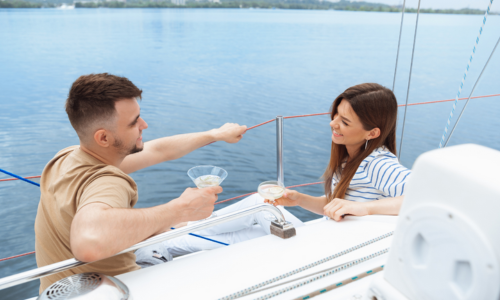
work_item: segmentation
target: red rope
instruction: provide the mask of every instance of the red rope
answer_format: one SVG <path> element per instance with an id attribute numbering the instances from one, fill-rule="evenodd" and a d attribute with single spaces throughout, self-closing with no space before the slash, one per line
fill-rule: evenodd
<path id="1" fill-rule="evenodd" d="M 441 100 L 435 101 L 423 102 L 408 104 L 408 106 L 420 105 L 425 104 L 431 104 L 435 103 L 448 102 L 455 101 L 455 99 L 448 99 L 446 100 Z M 500 96 L 500 94 L 491 94 L 493 95 L 488 95 L 471 97 L 471 99 L 486 98 L 491 97 Z M 463 98 L 459 98 L 458 100 L 465 100 L 469 98 L 467 97 Z M 398 105 L 398 107 L 403 107 L 405 106 L 403 103 L 402 105 Z"/>
<path id="2" fill-rule="evenodd" d="M 3 261 L 16 258 L 28 255 L 33 254 L 36 252 L 34 251 L 26 253 L 13 256 L 1 259 L 0 258 L 0 262 Z"/>
<path id="3" fill-rule="evenodd" d="M 321 113 L 309 114 L 303 115 L 289 116 L 283 118 L 285 119 L 289 119 L 293 118 L 306 117 L 313 116 L 326 115 L 331 113 L 329 112 L 325 113 Z"/>
<path id="4" fill-rule="evenodd" d="M 409 106 L 438 103 L 455 101 L 455 99 L 449 99 L 445 100 L 441 100 L 435 101 L 423 102 L 408 104 L 408 106 Z M 327 115 L 331 112 L 327 112 L 325 113 L 307 114 L 303 115 L 287 116 L 283 118 L 285 119 L 289 119 L 293 118 L 306 117 L 312 116 Z M 267 121 L 253 126 L 248 128 L 247 129 L 246 131 L 253 129 L 272 122 L 276 120 L 274 119 Z M 500 94 L 491 94 L 493 95 L 488 95 L 471 97 L 471 99 L 485 98 L 492 97 L 500 96 Z M 10 179 L 0 179 L 0 182 L 5 181 L 19 180 L 16 178 L 12 178 Z M 40 178 L 40 176 L 33 176 L 29 177 L 25 177 L 25 179 L 36 178 Z M 460 98 L 457 100 L 462 100 L 469 99 L 466 97 L 464 98 Z M 406 105 L 404 104 L 400 104 L 402 105 L 398 105 L 398 107 L 403 107 Z M 206 144 L 205 146 L 212 144 L 213 142 Z M 228 200 L 230 199 L 226 200 L 224 201 L 230 201 Z"/>
<path id="5" fill-rule="evenodd" d="M 448 99 L 446 100 L 442 100 L 426 102 L 413 103 L 407 105 L 410 106 L 428 104 L 454 101 L 456 99 Z M 321 113 L 301 115 L 283 117 L 287 119 L 312 116 L 327 115 L 331 113 L 329 112 L 325 113 Z M 214 205 L 220 204 L 226 202 L 247 196 L 253 195 L 257 192 L 253 192 L 217 202 Z M 35 251 L 27 253 L 1 259 L 0 258 L 0 262 L 3 261 L 28 255 L 35 253 Z M 313 185 L 320 184 L 324 182 L 315 182 L 313 183 L 309 183 L 291 186 L 286 188 L 292 188 Z M 270 123 L 276 120 L 274 119 L 267 121 L 248 128 L 247 127 L 247 131 L 269 123 Z M 473 99 L 484 98 L 500 96 L 500 94 L 491 94 L 493 95 L 488 95 L 472 97 L 470 98 Z M 6 181 L 19 180 L 16 178 L 9 179 L 1 179 L 0 182 Z M 42 176 L 31 176 L 29 177 L 25 177 L 25 179 L 39 178 Z M 469 99 L 466 97 L 464 98 L 460 98 L 457 100 L 462 100 Z M 403 104 L 402 105 L 398 105 L 398 107 L 402 107 L 406 105 Z M 206 145 L 214 143 L 212 142 Z"/>
<path id="6" fill-rule="evenodd" d="M 17 178 L 11 178 L 7 179 L 0 179 L 0 182 L 7 181 L 20 180 Z M 24 177 L 26 179 L 40 178 L 41 177 L 39 174 L 38 176 L 34 176 Z"/>

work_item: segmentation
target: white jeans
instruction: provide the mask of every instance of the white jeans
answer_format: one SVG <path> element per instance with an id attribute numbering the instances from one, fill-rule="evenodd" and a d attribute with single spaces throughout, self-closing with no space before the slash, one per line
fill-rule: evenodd
<path id="1" fill-rule="evenodd" d="M 202 230 L 194 233 L 202 236 L 228 244 L 233 244 L 270 234 L 270 222 L 264 218 L 264 212 L 260 212 Z M 187 254 L 203 250 L 210 250 L 226 246 L 213 242 L 189 235 L 185 235 L 180 237 L 160 243 L 167 248 L 171 255 L 178 256 Z M 252 206 L 263 203 L 264 199 L 259 194 L 255 194 L 236 203 L 216 211 L 218 217 L 223 215 Z M 291 222 L 296 227 L 303 226 L 303 222 L 294 216 L 284 208 L 279 207 L 285 218 L 285 220 Z"/>

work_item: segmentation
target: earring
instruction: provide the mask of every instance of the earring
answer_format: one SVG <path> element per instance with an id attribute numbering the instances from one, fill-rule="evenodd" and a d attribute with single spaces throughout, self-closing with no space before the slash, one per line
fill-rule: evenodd
<path id="1" fill-rule="evenodd" d="M 368 142 L 368 138 L 365 143 L 365 150 L 366 150 Z"/>

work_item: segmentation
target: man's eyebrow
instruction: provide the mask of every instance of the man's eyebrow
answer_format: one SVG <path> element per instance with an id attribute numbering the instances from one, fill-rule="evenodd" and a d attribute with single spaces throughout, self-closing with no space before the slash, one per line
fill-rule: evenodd
<path id="1" fill-rule="evenodd" d="M 140 118 L 140 113 L 134 120 L 135 121 L 132 121 L 129 125 L 129 126 L 133 126 L 138 120 L 139 116 Z"/>

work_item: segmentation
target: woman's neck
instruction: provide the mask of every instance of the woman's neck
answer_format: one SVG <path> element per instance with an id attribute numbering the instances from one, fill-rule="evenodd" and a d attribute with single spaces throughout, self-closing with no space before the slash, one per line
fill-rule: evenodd
<path id="1" fill-rule="evenodd" d="M 360 149 L 360 148 L 363 143 L 358 143 L 360 144 L 352 145 L 346 145 L 346 149 L 348 154 L 347 162 L 351 161 L 358 153 Z"/>

